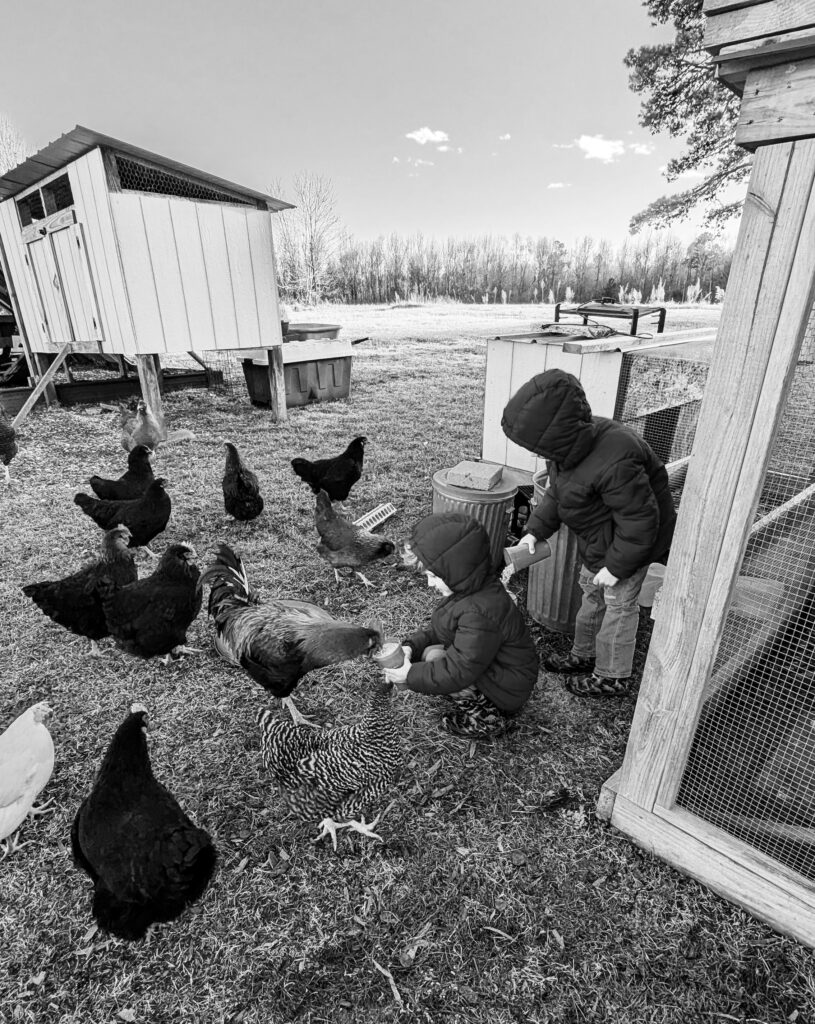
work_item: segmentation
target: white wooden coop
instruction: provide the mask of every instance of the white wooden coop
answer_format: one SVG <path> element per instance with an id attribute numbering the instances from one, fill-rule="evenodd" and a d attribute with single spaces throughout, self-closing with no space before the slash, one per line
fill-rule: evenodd
<path id="1" fill-rule="evenodd" d="M 721 321 L 681 502 L 678 524 L 624 762 L 604 788 L 598 812 L 636 842 L 798 940 L 815 946 L 815 366 L 806 337 L 815 291 L 815 0 L 705 0 L 707 47 L 714 56 L 721 79 L 743 97 L 736 141 L 755 156 Z"/>
<path id="2" fill-rule="evenodd" d="M 0 255 L 34 374 L 43 389 L 71 351 L 136 356 L 144 397 L 160 407 L 152 356 L 170 353 L 259 348 L 268 349 L 281 418 L 286 409 L 280 352 L 282 342 L 270 213 L 289 208 L 287 203 L 110 137 L 78 126 L 0 177 Z M 57 355 L 44 374 L 40 354 Z"/>

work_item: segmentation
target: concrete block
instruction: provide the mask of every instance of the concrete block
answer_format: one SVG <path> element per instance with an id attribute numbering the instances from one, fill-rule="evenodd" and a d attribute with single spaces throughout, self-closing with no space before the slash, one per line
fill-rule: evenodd
<path id="1" fill-rule="evenodd" d="M 463 461 L 448 471 L 446 482 L 450 485 L 482 491 L 490 491 L 502 478 L 502 467 L 484 463 L 469 461 Z"/>

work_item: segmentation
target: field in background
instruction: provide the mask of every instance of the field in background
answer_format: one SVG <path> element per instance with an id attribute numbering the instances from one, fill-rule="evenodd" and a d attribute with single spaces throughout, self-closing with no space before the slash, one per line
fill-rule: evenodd
<path id="1" fill-rule="evenodd" d="M 594 818 L 598 787 L 621 763 L 634 698 L 583 703 L 566 692 L 557 678 L 543 677 L 514 734 L 490 745 L 458 740 L 439 731 L 437 702 L 408 694 L 394 698 L 394 713 L 404 740 L 406 768 L 382 823 L 382 846 L 342 836 L 338 853 L 310 842 L 315 830 L 290 818 L 262 768 L 254 716 L 266 696 L 247 676 L 216 658 L 205 617 L 193 624 L 188 641 L 204 651 L 169 667 L 135 661 L 105 643 L 105 659 L 89 659 L 88 645 L 45 620 L 19 591 L 24 583 L 67 573 L 96 552 L 101 533 L 71 502 L 93 471 L 115 472 L 123 461 L 115 418 L 93 407 L 37 412 L 24 425 L 10 490 L 0 490 L 3 529 L 0 592 L 0 725 L 37 700 L 48 698 L 55 710 L 56 770 L 44 795 L 54 809 L 22 826 L 21 848 L 0 862 L 0 1020 L 5 1024 L 176 1024 L 245 1024 L 409 1022 L 675 1024 L 734 1021 L 770 1024 L 811 1021 L 815 979 L 811 954 L 634 847 Z M 260 593 L 297 595 L 364 622 L 377 615 L 397 637 L 425 620 L 435 602 L 420 576 L 387 565 L 370 570 L 375 590 L 336 582 L 315 551 L 312 495 L 289 470 L 289 458 L 337 452 L 356 433 L 370 437 L 365 473 L 347 504 L 354 514 L 392 500 L 399 510 L 387 530 L 399 540 L 430 507 L 432 472 L 480 450 L 485 335 L 526 329 L 539 321 L 529 307 L 452 307 L 442 304 L 416 309 L 330 307 L 296 313 L 294 319 L 336 321 L 351 336 L 372 335 L 355 355 L 351 401 L 295 409 L 286 424 L 272 424 L 268 412 L 209 393 L 188 391 L 167 398 L 170 424 L 193 430 L 197 440 L 163 448 L 156 459 L 175 503 L 168 531 L 153 544 L 159 551 L 176 539 L 192 540 L 203 562 L 218 539 L 235 545 Z M 148 705 L 155 728 L 150 750 L 157 775 L 215 840 L 221 863 L 213 885 L 197 907 L 138 947 L 107 939 L 92 929 L 90 883 L 71 865 L 68 829 L 113 731 L 134 698 Z M 297 690 L 302 709 L 324 723 L 354 721 L 372 666 L 359 662 L 317 672 Z M 260 476 L 267 508 L 253 525 L 227 523 L 220 493 L 224 439 L 234 440 Z M 540 652 L 569 641 L 533 626 Z M 644 616 L 636 665 L 641 672 L 649 626 Z M 696 327 L 704 310 L 681 311 Z M 548 806 L 562 788 L 565 801 Z"/>

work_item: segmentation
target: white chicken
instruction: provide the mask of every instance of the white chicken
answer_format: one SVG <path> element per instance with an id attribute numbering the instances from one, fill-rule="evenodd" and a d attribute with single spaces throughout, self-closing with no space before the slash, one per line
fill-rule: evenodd
<path id="1" fill-rule="evenodd" d="M 5 839 L 13 833 L 32 810 L 35 799 L 49 781 L 54 765 L 54 745 L 45 721 L 53 711 L 45 701 L 31 707 L 17 718 L 0 736 L 0 840 Z"/>

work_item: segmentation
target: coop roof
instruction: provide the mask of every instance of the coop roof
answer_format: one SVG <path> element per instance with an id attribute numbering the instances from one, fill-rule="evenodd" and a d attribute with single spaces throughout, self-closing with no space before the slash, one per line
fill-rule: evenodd
<path id="1" fill-rule="evenodd" d="M 275 212 L 292 208 L 290 204 L 265 194 L 229 181 L 220 177 L 81 126 L 76 126 L 0 177 L 0 201 L 13 197 L 77 158 L 98 147 L 106 147 L 140 160 L 156 164 L 221 189 L 226 189 L 265 203 L 270 210 Z"/>

